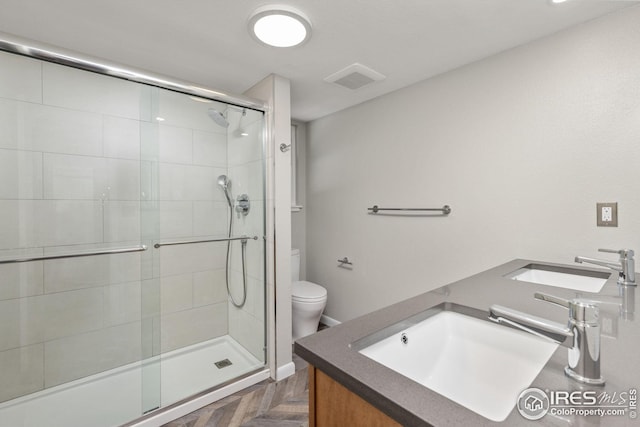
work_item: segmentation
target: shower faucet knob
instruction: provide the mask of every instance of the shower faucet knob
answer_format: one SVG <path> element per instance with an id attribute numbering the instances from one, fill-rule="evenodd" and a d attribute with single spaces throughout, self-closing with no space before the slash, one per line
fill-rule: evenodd
<path id="1" fill-rule="evenodd" d="M 246 194 L 242 194 L 237 196 L 237 202 L 238 202 L 235 207 L 236 213 L 237 211 L 238 215 L 242 214 L 243 216 L 247 216 L 250 210 L 250 203 L 249 196 Z"/>

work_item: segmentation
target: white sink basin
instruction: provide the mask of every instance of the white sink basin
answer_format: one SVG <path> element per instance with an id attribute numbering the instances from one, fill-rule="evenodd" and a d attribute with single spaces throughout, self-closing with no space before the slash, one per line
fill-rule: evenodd
<path id="1" fill-rule="evenodd" d="M 586 292 L 598 293 L 612 273 L 608 272 L 597 272 L 577 269 L 566 267 L 548 266 L 540 264 L 530 264 L 511 273 L 507 276 L 514 280 L 530 282 L 545 285 L 558 287 Z"/>
<path id="2" fill-rule="evenodd" d="M 519 394 L 530 386 L 556 349 L 558 345 L 532 335 L 452 311 L 439 311 L 431 317 L 366 347 L 359 350 L 360 353 L 489 419 L 498 422 L 505 420 L 516 404 Z M 405 345 L 402 341 L 403 333 L 408 340 Z"/>

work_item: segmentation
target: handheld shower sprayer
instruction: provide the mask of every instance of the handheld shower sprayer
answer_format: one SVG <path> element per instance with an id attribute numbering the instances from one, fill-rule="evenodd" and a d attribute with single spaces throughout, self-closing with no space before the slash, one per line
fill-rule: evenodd
<path id="1" fill-rule="evenodd" d="M 220 175 L 217 180 L 217 184 L 221 187 L 224 193 L 230 208 L 233 208 L 233 204 L 232 199 L 230 193 L 231 182 L 226 175 Z"/>
<path id="2" fill-rule="evenodd" d="M 235 307 L 241 307 L 245 304 L 247 296 L 246 260 L 246 246 L 247 240 L 243 238 L 242 243 L 241 255 L 242 263 L 242 287 L 243 291 L 241 300 L 238 303 L 234 298 L 231 292 L 230 280 L 231 240 L 233 225 L 233 208 L 234 204 L 231 195 L 231 180 L 225 175 L 220 175 L 217 180 L 217 185 L 220 186 L 224 193 L 229 206 L 229 212 L 228 217 L 229 221 L 228 226 L 228 238 L 227 243 L 225 277 L 228 296 Z M 248 203 L 248 200 L 239 200 L 239 203 Z M 248 204 L 246 210 L 248 211 Z"/>

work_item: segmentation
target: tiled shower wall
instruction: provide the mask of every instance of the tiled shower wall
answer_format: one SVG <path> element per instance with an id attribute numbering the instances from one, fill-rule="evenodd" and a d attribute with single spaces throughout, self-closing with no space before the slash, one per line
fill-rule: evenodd
<path id="1" fill-rule="evenodd" d="M 237 333 L 240 337 L 254 325 L 253 318 L 262 315 L 253 299 L 240 314 L 229 314 L 224 279 L 225 245 L 220 243 L 152 248 L 152 241 L 226 235 L 227 203 L 215 183 L 219 174 L 227 174 L 227 131 L 214 124 L 206 115 L 207 108 L 224 109 L 220 103 L 202 103 L 180 94 L 0 52 L 0 257 L 5 258 L 149 244 L 147 252 L 0 265 L 0 402 L 140 360 L 140 359 L 229 333 L 228 315 L 245 318 Z M 249 243 L 250 275 L 256 288 L 262 281 L 262 245 Z M 240 175 L 261 165 L 244 159 L 234 163 Z M 249 231 L 258 226 L 246 220 L 237 223 Z M 238 190 L 250 177 L 236 180 Z"/>
<path id="2" fill-rule="evenodd" d="M 251 202 L 251 210 L 247 216 L 239 216 L 234 212 L 234 226 L 233 235 L 259 236 L 259 240 L 249 240 L 246 247 L 247 298 L 244 307 L 238 308 L 229 303 L 229 334 L 260 360 L 265 360 L 265 269 L 264 258 L 265 242 L 263 238 L 265 231 L 264 217 L 265 207 L 263 138 L 262 131 L 263 127 L 262 114 L 246 110 L 246 117 L 237 111 L 230 115 L 230 130 L 228 140 L 228 175 L 232 182 L 232 191 L 235 198 L 242 194 L 247 194 Z M 231 291 L 236 301 L 240 301 L 242 283 L 241 244 L 236 241 L 232 247 Z M 243 128 L 248 135 L 242 137 L 236 129 Z"/>

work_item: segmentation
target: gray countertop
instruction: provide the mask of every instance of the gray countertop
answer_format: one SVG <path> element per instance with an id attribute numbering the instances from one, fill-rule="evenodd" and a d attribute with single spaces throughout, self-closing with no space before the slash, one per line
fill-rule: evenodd
<path id="1" fill-rule="evenodd" d="M 568 318 L 567 310 L 535 299 L 534 292 L 542 292 L 569 299 L 578 296 L 608 302 L 600 305 L 602 327 L 601 371 L 606 380 L 605 386 L 589 386 L 577 383 L 564 375 L 564 367 L 567 363 L 567 348 L 559 346 L 531 386 L 546 390 L 572 391 L 577 390 L 591 390 L 619 397 L 622 392 L 640 388 L 640 329 L 637 299 L 635 295 L 636 288 L 627 288 L 627 308 L 621 311 L 617 273 L 613 273 L 599 294 L 581 293 L 566 289 L 512 280 L 503 276 L 531 263 L 559 265 L 518 259 L 443 287 L 428 292 L 301 339 L 295 342 L 295 352 L 310 363 L 403 425 L 412 426 L 485 426 L 498 424 L 508 426 L 532 425 L 543 426 L 590 425 L 615 426 L 640 425 L 639 419 L 631 420 L 628 415 L 599 417 L 574 415 L 568 416 L 546 415 L 536 422 L 524 419 L 515 408 L 502 423 L 493 422 L 423 386 L 368 358 L 350 348 L 350 344 L 377 331 L 444 302 L 450 302 L 475 308 L 487 312 L 491 305 L 498 304 L 565 324 Z M 587 270 L 602 271 L 574 266 L 569 267 Z"/>

